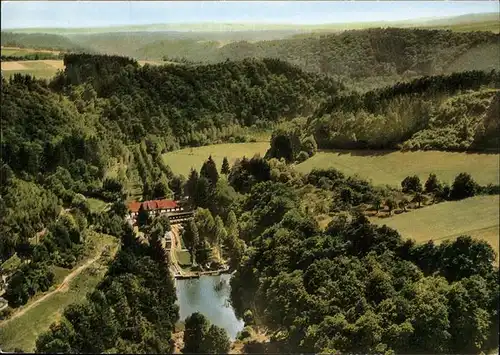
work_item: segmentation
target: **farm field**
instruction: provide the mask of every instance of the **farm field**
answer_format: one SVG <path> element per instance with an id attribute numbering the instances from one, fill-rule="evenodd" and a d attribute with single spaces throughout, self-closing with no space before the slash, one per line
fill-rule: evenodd
<path id="1" fill-rule="evenodd" d="M 399 187 L 402 180 L 407 176 L 417 174 L 424 183 L 430 173 L 435 173 L 439 180 L 451 184 L 456 176 L 462 172 L 470 173 L 475 180 L 481 185 L 494 184 L 499 184 L 499 154 L 464 153 L 458 152 L 426 151 L 409 152 L 393 151 L 363 151 L 359 150 L 347 151 L 321 151 L 306 161 L 296 166 L 297 170 L 303 173 L 308 173 L 314 168 L 335 168 L 349 175 L 357 175 L 372 181 L 376 185 L 390 185 Z"/>
<path id="2" fill-rule="evenodd" d="M 34 60 L 32 61 L 23 61 L 1 62 L 1 68 L 2 72 L 6 77 L 10 77 L 16 73 L 26 74 L 30 74 L 36 77 L 41 78 L 51 78 L 56 74 L 58 70 L 64 70 L 63 60 Z"/>
<path id="3" fill-rule="evenodd" d="M 31 60 L 29 61 L 17 61 L 1 62 L 1 69 L 4 75 L 8 78 L 16 73 L 29 74 L 39 78 L 51 78 L 56 74 L 58 70 L 64 70 L 64 65 L 63 60 Z M 148 61 L 138 61 L 141 66 L 146 64 L 153 65 L 168 64 L 164 62 Z M 26 54 L 30 52 L 24 52 L 20 54 Z M 15 55 L 14 53 L 9 55 Z M 2 49 L 3 54 L 4 49 Z"/>
<path id="4" fill-rule="evenodd" d="M 12 319 L 0 323 L 0 342 L 2 351 L 12 351 L 16 348 L 21 349 L 26 352 L 31 352 L 34 350 L 36 338 L 45 331 L 48 330 L 50 325 L 60 317 L 65 307 L 73 303 L 78 303 L 83 301 L 89 292 L 95 288 L 104 276 L 107 269 L 106 258 L 100 257 L 98 260 L 91 264 L 60 288 L 63 279 L 70 274 L 69 270 L 55 267 L 53 270 L 56 277 L 56 284 L 59 284 L 59 290 L 53 286 L 49 292 L 47 297 L 36 303 L 36 299 L 32 300 L 26 305 L 22 307 L 24 309 L 33 304 L 35 305 L 28 309 L 24 313 Z M 89 260 L 93 257 L 97 257 L 107 246 L 111 247 L 113 251 L 110 255 L 117 251 L 118 244 L 116 239 L 112 237 L 99 234 L 93 234 L 93 242 L 94 250 Z M 71 271 L 72 272 L 78 268 L 78 266 Z M 18 311 L 22 313 L 22 309 Z"/>
<path id="5" fill-rule="evenodd" d="M 475 238 L 479 238 L 488 241 L 498 254 L 499 252 L 499 239 L 500 217 L 499 210 L 500 196 L 497 195 L 493 196 L 477 196 L 459 201 L 450 201 L 437 204 L 397 215 L 387 218 L 371 218 L 371 221 L 379 225 L 386 225 L 399 231 L 403 237 L 415 239 L 417 242 L 422 243 L 432 239 L 438 242 L 448 239 L 452 239 L 465 234 Z"/>
<path id="6" fill-rule="evenodd" d="M 29 54 L 44 53 L 59 54 L 60 52 L 58 51 L 39 49 L 24 48 L 14 47 L 4 47 L 2 46 L 0 50 L 1 55 L 6 56 L 21 56 Z"/>
<path id="7" fill-rule="evenodd" d="M 489 31 L 495 33 L 500 33 L 500 28 L 497 21 L 493 20 L 486 20 L 484 21 L 466 23 L 462 23 L 449 25 L 433 26 L 423 26 L 420 28 L 427 29 L 450 30 L 459 32 L 480 31 Z"/>
<path id="8" fill-rule="evenodd" d="M 224 156 L 227 158 L 231 166 L 239 158 L 245 156 L 250 158 L 257 154 L 264 156 L 269 147 L 269 142 L 254 142 L 252 143 L 232 143 L 211 145 L 194 148 L 188 148 L 166 153 L 163 157 L 165 162 L 172 170 L 176 174 L 181 174 L 187 177 L 191 168 L 200 169 L 202 165 L 208 158 L 211 155 L 220 170 Z"/>

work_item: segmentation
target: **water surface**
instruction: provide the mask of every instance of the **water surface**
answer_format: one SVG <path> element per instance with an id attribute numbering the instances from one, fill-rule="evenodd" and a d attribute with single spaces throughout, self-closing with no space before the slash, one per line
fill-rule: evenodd
<path id="1" fill-rule="evenodd" d="M 203 314 L 214 324 L 225 329 L 229 337 L 234 340 L 238 331 L 242 330 L 244 325 L 243 321 L 236 318 L 233 309 L 229 303 L 230 291 L 229 281 L 230 275 L 226 274 L 218 276 L 202 276 L 198 279 L 176 280 L 176 290 L 178 302 L 180 310 L 180 320 L 184 321 L 186 317 L 195 312 L 199 312 Z M 222 289 L 216 290 L 216 286 L 220 281 L 224 282 Z"/>

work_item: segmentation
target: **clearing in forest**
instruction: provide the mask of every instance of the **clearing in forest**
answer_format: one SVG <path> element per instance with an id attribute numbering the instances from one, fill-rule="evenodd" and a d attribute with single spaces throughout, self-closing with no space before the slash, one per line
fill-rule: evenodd
<path id="1" fill-rule="evenodd" d="M 34 76 L 38 78 L 50 78 L 54 76 L 58 70 L 64 69 L 64 65 L 62 60 L 33 60 L 29 61 L 6 61 L 1 63 L 1 68 L 3 73 L 6 77 L 10 77 L 16 73 L 25 74 L 29 74 Z"/>
<path id="2" fill-rule="evenodd" d="M 423 243 L 432 239 L 437 243 L 447 239 L 452 239 L 462 235 L 469 235 L 472 237 L 486 240 L 494 248 L 498 256 L 499 250 L 499 237 L 500 219 L 499 208 L 500 198 L 497 194 L 493 196 L 477 196 L 458 201 L 449 201 L 433 205 L 403 213 L 387 218 L 371 218 L 372 223 L 380 225 L 386 225 L 394 229 L 398 230 L 403 237 L 415 239 L 416 242 Z"/>
<path id="3" fill-rule="evenodd" d="M 499 154 L 428 151 L 404 152 L 398 151 L 350 150 L 334 150 L 330 151 L 321 151 L 306 161 L 296 166 L 297 171 L 308 173 L 314 168 L 335 168 L 350 176 L 356 174 L 360 177 L 370 180 L 376 185 L 389 185 L 401 187 L 401 182 L 405 177 L 418 174 L 423 184 L 430 173 L 435 173 L 440 181 L 452 184 L 455 177 L 462 172 L 468 172 L 480 185 L 499 184 Z"/>
<path id="4" fill-rule="evenodd" d="M 44 49 L 23 48 L 17 47 L 6 47 L 2 46 L 0 50 L 2 56 L 21 56 L 30 54 L 43 53 L 48 53 L 52 54 L 57 55 L 61 52 L 60 51 Z"/>
<path id="5" fill-rule="evenodd" d="M 237 159 L 240 159 L 244 156 L 250 158 L 257 154 L 264 156 L 269 147 L 269 142 L 254 142 L 252 143 L 232 143 L 211 145 L 193 148 L 188 148 L 166 153 L 163 157 L 165 162 L 172 170 L 176 174 L 181 174 L 188 177 L 191 168 L 196 168 L 198 171 L 204 163 L 211 155 L 217 165 L 219 172 L 222 165 L 223 158 L 227 157 L 231 167 Z"/>
<path id="6" fill-rule="evenodd" d="M 2 351 L 13 351 L 16 347 L 30 353 L 34 350 L 37 337 L 42 333 L 48 330 L 51 324 L 60 318 L 63 311 L 69 304 L 82 302 L 86 297 L 88 292 L 92 291 L 103 278 L 107 270 L 107 260 L 113 258 L 118 249 L 118 241 L 114 237 L 96 233 L 91 235 L 93 248 L 92 246 L 89 251 L 92 255 L 64 276 L 63 280 L 56 274 L 56 280 L 62 281 L 45 294 L 37 296 L 19 309 L 9 319 L 0 322 L 0 342 Z M 109 256 L 100 255 L 105 249 L 109 249 Z"/>

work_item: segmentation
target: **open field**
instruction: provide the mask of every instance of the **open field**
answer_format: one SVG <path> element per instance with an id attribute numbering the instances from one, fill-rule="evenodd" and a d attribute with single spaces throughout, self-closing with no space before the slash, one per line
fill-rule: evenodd
<path id="1" fill-rule="evenodd" d="M 489 242 L 498 254 L 499 252 L 499 235 L 500 221 L 499 206 L 500 200 L 499 195 L 493 196 L 477 196 L 459 201 L 450 201 L 437 204 L 397 215 L 387 218 L 371 218 L 371 222 L 381 225 L 386 225 L 399 231 L 403 237 L 415 239 L 418 242 L 425 242 L 431 239 L 435 240 L 436 242 L 454 238 L 465 234 L 477 238 L 483 239 Z"/>
<path id="2" fill-rule="evenodd" d="M 250 158 L 257 154 L 264 155 L 269 147 L 269 142 L 255 142 L 253 143 L 234 143 L 210 145 L 196 148 L 188 148 L 167 153 L 163 156 L 165 162 L 172 170 L 176 174 L 181 174 L 187 177 L 191 168 L 200 169 L 202 165 L 208 158 L 211 155 L 220 170 L 224 156 L 228 158 L 231 167 L 235 160 L 244 156 Z"/>
<path id="3" fill-rule="evenodd" d="M 12 315 L 10 319 L 0 322 L 0 343 L 3 351 L 11 351 L 18 348 L 31 353 L 34 349 L 36 338 L 43 332 L 48 330 L 50 325 L 55 321 L 59 319 L 65 307 L 73 303 L 82 302 L 86 297 L 88 292 L 92 291 L 102 279 L 107 270 L 106 260 L 110 257 L 98 257 L 106 247 L 111 248 L 110 258 L 118 249 L 118 244 L 116 238 L 96 233 L 91 236 L 92 246 L 88 252 L 93 255 L 81 265 L 70 271 L 60 268 L 55 268 L 56 280 L 59 284 L 56 288 L 52 287 L 50 291 L 41 297 L 32 300 Z"/>
<path id="4" fill-rule="evenodd" d="M 6 76 L 7 78 L 15 74 L 15 73 L 28 74 L 32 75 L 38 78 L 51 78 L 56 74 L 58 70 L 64 70 L 63 60 L 34 60 L 32 61 L 22 61 L 2 62 L 1 65 L 2 74 Z"/>
<path id="5" fill-rule="evenodd" d="M 24 48 L 14 47 L 4 47 L 2 46 L 0 50 L 1 55 L 6 56 L 21 56 L 30 54 L 43 53 L 49 53 L 57 55 L 61 52 L 58 51 L 39 49 Z"/>
<path id="6" fill-rule="evenodd" d="M 16 73 L 29 74 L 39 78 L 51 78 L 56 74 L 58 70 L 64 70 L 64 65 L 63 60 L 29 60 L 27 61 L 17 61 L 1 62 L 1 69 L 4 75 L 8 78 Z M 165 62 L 151 61 L 138 61 L 141 66 L 145 64 L 154 65 L 169 64 Z"/>
<path id="7" fill-rule="evenodd" d="M 314 168 L 335 168 L 349 175 L 357 174 L 361 177 L 370 180 L 377 185 L 385 185 L 400 186 L 401 181 L 407 176 L 417 174 L 424 183 L 430 173 L 435 173 L 440 181 L 452 183 L 456 175 L 462 172 L 470 173 L 479 184 L 486 185 L 490 183 L 499 184 L 499 154 L 466 153 L 454 152 L 430 151 L 405 152 L 397 151 L 365 151 L 359 150 L 339 151 L 321 151 L 306 161 L 296 166 L 297 170 L 304 173 L 310 172 Z"/>
<path id="8" fill-rule="evenodd" d="M 15 270 L 21 263 L 21 259 L 16 255 L 18 254 L 14 254 L 13 256 L 8 259 L 2 264 L 0 265 L 0 269 L 5 272 L 9 272 Z"/>
<path id="9" fill-rule="evenodd" d="M 154 65 L 162 65 L 171 64 L 175 64 L 174 62 L 166 61 L 159 61 L 143 60 L 139 60 L 138 62 L 140 66 L 144 66 L 145 64 Z"/>
<path id="10" fill-rule="evenodd" d="M 182 266 L 187 266 L 192 264 L 191 259 L 191 257 L 188 251 L 176 250 L 175 252 L 178 263 Z"/>
<path id="11" fill-rule="evenodd" d="M 90 210 L 93 212 L 101 212 L 105 210 L 105 208 L 109 205 L 106 202 L 99 199 L 93 198 L 87 198 L 87 200 L 89 204 Z"/>

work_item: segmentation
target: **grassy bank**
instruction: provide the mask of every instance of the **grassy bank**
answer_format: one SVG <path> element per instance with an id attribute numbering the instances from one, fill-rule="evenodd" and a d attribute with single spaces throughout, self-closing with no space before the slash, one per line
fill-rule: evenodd
<path id="1" fill-rule="evenodd" d="M 500 200 L 498 195 L 494 196 L 478 196 L 458 201 L 453 201 L 445 202 L 393 216 L 388 218 L 372 218 L 372 222 L 380 225 L 384 224 L 399 231 L 403 237 L 412 238 L 419 242 L 425 242 L 432 239 L 438 242 L 448 239 L 452 239 L 462 235 L 469 235 L 472 237 L 485 240 L 490 243 L 497 253 L 499 253 L 499 233 L 500 223 L 499 206 Z"/>
<path id="2" fill-rule="evenodd" d="M 490 183 L 499 184 L 499 154 L 468 153 L 456 152 L 430 151 L 403 152 L 399 151 L 381 151 L 359 150 L 347 151 L 323 151 L 319 152 L 311 158 L 296 166 L 297 170 L 304 173 L 310 172 L 314 168 L 335 168 L 349 175 L 356 174 L 371 181 L 377 185 L 387 184 L 399 187 L 402 180 L 409 175 L 418 175 L 422 181 L 425 181 L 430 173 L 435 173 L 441 181 L 451 183 L 460 172 L 468 172 L 480 185 L 486 185 Z"/>
<path id="3" fill-rule="evenodd" d="M 53 292 L 59 285 L 51 288 L 50 295 L 27 310 L 21 315 L 15 318 L 0 323 L 0 342 L 2 351 L 12 351 L 16 348 L 21 349 L 26 352 L 33 352 L 36 340 L 40 334 L 49 329 L 50 325 L 60 317 L 65 307 L 73 303 L 82 302 L 86 297 L 88 292 L 92 291 L 103 278 L 107 270 L 107 261 L 112 258 L 118 249 L 118 242 L 116 238 L 109 236 L 95 233 L 90 237 L 92 242 L 87 251 L 89 259 L 95 257 L 108 247 L 111 251 L 109 256 L 102 256 L 76 276 L 57 292 Z M 62 280 L 79 266 L 70 271 L 66 269 L 54 267 L 53 270 L 55 274 L 56 284 L 60 284 Z M 36 297 L 23 307 L 24 310 L 41 297 Z"/>

